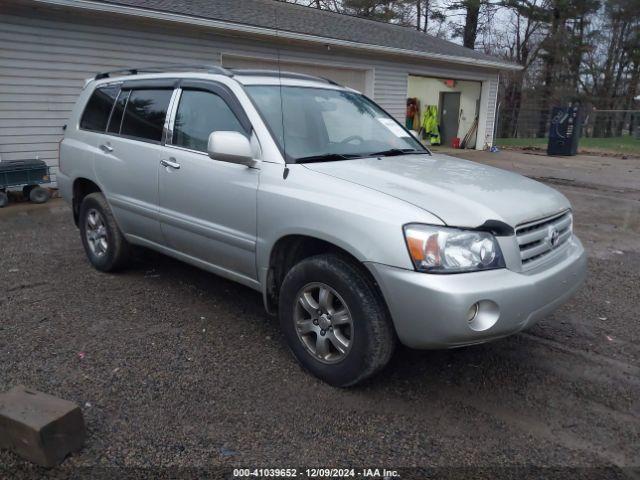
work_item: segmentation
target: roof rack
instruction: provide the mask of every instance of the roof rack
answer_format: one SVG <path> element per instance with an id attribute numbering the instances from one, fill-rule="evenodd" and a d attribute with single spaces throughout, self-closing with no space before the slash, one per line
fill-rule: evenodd
<path id="1" fill-rule="evenodd" d="M 108 78 L 116 74 L 127 75 L 136 75 L 144 73 L 162 73 L 186 70 L 204 70 L 208 73 L 225 75 L 226 76 L 232 76 L 230 71 L 218 65 L 213 65 L 199 64 L 195 65 L 175 64 L 174 65 L 169 64 L 167 65 L 126 68 L 98 73 L 93 79 L 98 80 Z"/>
<path id="2" fill-rule="evenodd" d="M 146 73 L 165 73 L 177 71 L 192 70 L 198 70 L 213 74 L 218 74 L 230 77 L 235 75 L 254 76 L 264 76 L 306 80 L 320 81 L 337 86 L 342 86 L 334 81 L 326 78 L 305 74 L 293 72 L 273 70 L 251 69 L 227 69 L 218 65 L 198 64 L 168 64 L 166 65 L 125 68 L 99 73 L 95 75 L 94 80 L 99 80 L 111 77 L 115 75 L 136 75 Z"/>
<path id="3" fill-rule="evenodd" d="M 249 69 L 230 69 L 229 71 L 233 74 L 248 76 L 259 76 L 278 77 L 294 79 L 309 80 L 322 81 L 333 85 L 340 86 L 339 84 L 332 80 L 323 77 L 319 77 L 311 75 L 293 72 L 273 70 Z"/>

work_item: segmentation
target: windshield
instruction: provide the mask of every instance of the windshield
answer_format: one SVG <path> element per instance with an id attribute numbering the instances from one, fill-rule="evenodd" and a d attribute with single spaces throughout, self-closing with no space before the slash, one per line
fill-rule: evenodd
<path id="1" fill-rule="evenodd" d="M 427 153 L 429 152 L 399 124 L 381 109 L 361 94 L 347 91 L 317 88 L 271 85 L 259 85 L 246 88 L 276 139 L 288 162 L 341 160 L 375 155 L 395 155 L 414 152 Z"/>

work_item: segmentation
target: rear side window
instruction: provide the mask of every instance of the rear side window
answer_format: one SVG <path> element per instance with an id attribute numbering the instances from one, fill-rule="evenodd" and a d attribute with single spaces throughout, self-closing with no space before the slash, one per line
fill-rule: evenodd
<path id="1" fill-rule="evenodd" d="M 209 135 L 215 131 L 233 131 L 246 134 L 241 124 L 227 103 L 219 96 L 210 92 L 194 90 L 184 90 L 181 95 L 174 126 L 173 145 L 199 151 L 206 152 Z"/>
<path id="2" fill-rule="evenodd" d="M 82 129 L 101 132 L 105 131 L 111 110 L 119 91 L 119 86 L 113 86 L 109 87 L 104 87 L 95 89 L 85 109 L 80 122 L 80 128 Z"/>
<path id="3" fill-rule="evenodd" d="M 124 116 L 122 123 L 121 134 L 127 136 L 155 142 L 161 142 L 163 127 L 169 103 L 173 90 L 171 89 L 156 90 L 150 89 L 132 90 L 125 108 Z"/>

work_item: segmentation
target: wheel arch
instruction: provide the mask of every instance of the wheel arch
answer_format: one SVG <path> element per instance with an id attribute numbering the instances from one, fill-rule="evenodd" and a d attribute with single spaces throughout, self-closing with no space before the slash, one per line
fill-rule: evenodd
<path id="1" fill-rule="evenodd" d="M 73 198 L 72 202 L 74 222 L 78 225 L 80 206 L 84 198 L 88 195 L 94 193 L 102 193 L 102 189 L 97 184 L 91 180 L 83 177 L 79 177 L 73 181 Z"/>
<path id="2" fill-rule="evenodd" d="M 332 253 L 346 258 L 359 268 L 372 285 L 386 307 L 386 301 L 378 284 L 370 271 L 359 257 L 359 252 L 348 249 L 333 242 L 313 235 L 305 234 L 288 234 L 279 238 L 273 245 L 269 254 L 269 261 L 266 271 L 263 291 L 265 307 L 269 313 L 274 314 L 277 310 L 280 287 L 286 275 L 293 266 L 306 258 L 325 253 Z"/>

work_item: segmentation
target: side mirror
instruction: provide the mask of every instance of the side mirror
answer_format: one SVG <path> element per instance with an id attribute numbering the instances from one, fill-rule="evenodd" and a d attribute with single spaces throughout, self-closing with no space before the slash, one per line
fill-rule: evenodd
<path id="1" fill-rule="evenodd" d="M 252 166 L 256 163 L 253 157 L 252 148 L 249 139 L 245 136 L 238 132 L 230 131 L 217 131 L 211 133 L 208 140 L 208 146 L 207 153 L 211 159 L 250 166 Z"/>

